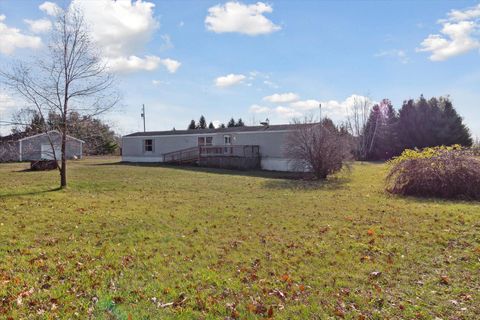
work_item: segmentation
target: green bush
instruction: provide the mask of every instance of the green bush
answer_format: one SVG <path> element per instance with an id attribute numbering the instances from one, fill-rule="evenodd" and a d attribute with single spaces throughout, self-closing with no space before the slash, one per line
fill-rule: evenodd
<path id="1" fill-rule="evenodd" d="M 405 150 L 399 157 L 395 158 L 389 162 L 390 170 L 386 179 L 386 190 L 391 193 L 395 194 L 428 197 L 455 198 L 480 200 L 480 160 L 475 157 L 472 150 L 463 150 L 459 145 L 448 147 L 442 147 L 426 148 L 422 150 Z"/>

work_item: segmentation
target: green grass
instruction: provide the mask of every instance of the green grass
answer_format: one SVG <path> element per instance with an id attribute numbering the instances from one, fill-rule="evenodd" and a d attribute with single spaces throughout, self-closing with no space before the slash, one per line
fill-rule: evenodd
<path id="1" fill-rule="evenodd" d="M 286 180 L 269 173 L 245 173 L 230 171 L 126 165 L 115 163 L 119 159 L 93 159 L 69 163 L 69 189 L 57 191 L 58 172 L 22 172 L 28 164 L 0 164 L 0 318 L 23 319 L 220 319 L 228 317 L 246 319 L 269 317 L 277 319 L 343 317 L 347 319 L 475 319 L 480 313 L 480 203 L 393 197 L 383 192 L 383 182 L 387 167 L 381 164 L 355 164 L 350 173 L 344 173 L 324 183 Z"/>

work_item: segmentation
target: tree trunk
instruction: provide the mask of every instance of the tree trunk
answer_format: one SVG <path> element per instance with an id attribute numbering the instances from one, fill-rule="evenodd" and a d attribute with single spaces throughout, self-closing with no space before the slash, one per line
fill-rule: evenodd
<path id="1" fill-rule="evenodd" d="M 66 130 L 66 120 L 65 118 L 64 123 L 62 135 L 61 156 L 61 164 L 60 175 L 61 179 L 60 186 L 61 188 L 65 188 L 67 187 L 67 183 L 66 160 L 66 138 L 67 134 Z"/>
<path id="2" fill-rule="evenodd" d="M 63 189 L 67 187 L 66 156 L 66 150 L 67 132 L 67 128 L 68 96 L 69 88 L 67 72 L 65 69 L 65 80 L 66 78 L 65 88 L 64 99 L 62 121 L 63 119 L 62 128 L 62 144 L 61 148 L 62 152 L 61 161 L 61 168 L 60 173 L 61 179 L 60 188 Z M 65 55 L 66 57 L 66 52 Z"/>

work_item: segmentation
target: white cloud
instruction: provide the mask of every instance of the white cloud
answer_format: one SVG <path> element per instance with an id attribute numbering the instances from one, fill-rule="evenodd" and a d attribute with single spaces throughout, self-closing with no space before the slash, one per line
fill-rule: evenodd
<path id="1" fill-rule="evenodd" d="M 56 16 L 58 13 L 62 11 L 62 10 L 56 3 L 48 1 L 46 1 L 39 6 L 39 9 L 44 12 L 48 15 L 52 16 Z"/>
<path id="2" fill-rule="evenodd" d="M 281 106 L 277 106 L 275 109 L 275 112 L 280 116 L 284 118 L 294 118 L 302 116 L 302 113 L 298 111 L 293 108 Z"/>
<path id="3" fill-rule="evenodd" d="M 155 80 L 152 80 L 152 84 L 155 86 L 168 85 L 171 83 L 167 81 L 157 80 L 153 79 Z"/>
<path id="4" fill-rule="evenodd" d="M 399 62 L 403 64 L 407 64 L 409 61 L 408 57 L 405 51 L 403 50 L 393 49 L 391 50 L 387 50 L 381 51 L 375 54 L 374 56 L 377 57 L 390 57 L 398 59 Z"/>
<path id="5" fill-rule="evenodd" d="M 368 97 L 356 94 L 352 94 L 352 95 L 348 97 L 343 101 L 331 100 L 321 102 L 322 106 L 322 111 L 325 111 L 327 116 L 345 116 L 352 112 L 352 108 L 356 105 L 366 104 L 370 106 L 375 103 Z"/>
<path id="6" fill-rule="evenodd" d="M 250 106 L 249 111 L 250 113 L 254 113 L 258 114 L 263 113 L 267 113 L 271 111 L 268 107 L 255 104 L 254 104 Z"/>
<path id="7" fill-rule="evenodd" d="M 416 51 L 423 52 L 431 52 L 430 60 L 435 61 L 443 61 L 455 56 L 463 54 L 472 50 L 480 48 L 480 40 L 478 36 L 480 33 L 480 4 L 474 7 L 463 10 L 453 10 L 448 13 L 448 18 L 437 21 L 443 26 L 439 34 L 431 34 L 421 42 L 420 47 Z"/>
<path id="8" fill-rule="evenodd" d="M 11 96 L 6 93 L 0 91 L 0 111 L 3 111 L 9 108 L 17 106 L 15 101 Z"/>
<path id="9" fill-rule="evenodd" d="M 17 48 L 29 48 L 36 49 L 42 47 L 42 41 L 40 37 L 35 36 L 31 36 L 23 34 L 19 29 L 9 27 L 3 22 L 7 19 L 5 15 L 0 15 L 0 53 L 8 55 L 13 54 Z"/>
<path id="10" fill-rule="evenodd" d="M 137 56 L 133 55 L 128 57 L 124 57 L 110 58 L 107 60 L 111 71 L 118 72 L 132 72 L 142 70 L 147 71 L 151 71 L 157 69 L 161 62 L 160 58 L 156 56 L 146 56 L 145 58 L 141 58 Z"/>
<path id="11" fill-rule="evenodd" d="M 288 93 L 283 93 L 279 94 L 277 93 L 263 98 L 264 101 L 268 101 L 274 103 L 286 103 L 295 101 L 299 99 L 299 97 L 297 94 L 290 92 Z"/>
<path id="12" fill-rule="evenodd" d="M 221 5 L 219 4 L 208 9 L 208 14 L 204 21 L 207 29 L 214 32 L 219 33 L 235 32 L 252 36 L 263 34 L 268 34 L 282 29 L 264 16 L 265 13 L 271 13 L 273 10 L 272 6 L 258 1 L 256 4 L 246 5 L 235 1 L 231 1 Z"/>
<path id="13" fill-rule="evenodd" d="M 310 112 L 314 110 L 319 110 L 320 103 L 322 107 L 322 112 L 324 116 L 332 117 L 336 118 L 346 116 L 352 109 L 355 104 L 364 103 L 371 105 L 373 104 L 370 98 L 360 95 L 353 94 L 342 101 L 334 100 L 330 100 L 322 101 L 314 99 L 310 99 L 297 101 L 290 103 L 290 107 L 299 112 L 303 114 Z"/>
<path id="14" fill-rule="evenodd" d="M 227 87 L 232 86 L 238 84 L 242 82 L 246 79 L 246 76 L 242 74 L 227 74 L 229 75 L 219 77 L 215 79 L 215 85 L 218 87 Z"/>
<path id="15" fill-rule="evenodd" d="M 168 34 L 164 34 L 160 36 L 163 42 L 161 46 L 160 45 L 160 50 L 163 51 L 169 50 L 174 48 L 174 46 L 169 35 Z"/>
<path id="16" fill-rule="evenodd" d="M 168 58 L 164 59 L 160 59 L 160 63 L 167 69 L 169 73 L 175 73 L 181 65 L 182 64 L 178 61 Z"/>
<path id="17" fill-rule="evenodd" d="M 93 1 L 85 0 L 73 0 L 72 5 L 81 9 L 92 31 L 92 38 L 101 48 L 112 70 L 120 72 L 151 71 L 162 65 L 172 74 L 180 67 L 180 62 L 169 58 L 163 59 L 154 55 L 147 55 L 141 58 L 139 53 L 144 51 L 147 44 L 151 39 L 154 32 L 159 28 L 159 24 L 154 15 L 154 4 L 150 2 L 141 0 L 134 1 L 130 0 L 120 0 L 116 1 L 106 0 L 97 0 Z"/>
<path id="18" fill-rule="evenodd" d="M 294 102 L 290 104 L 290 106 L 296 109 L 301 110 L 308 111 L 306 110 L 318 109 L 321 102 L 317 100 L 311 99 L 307 100 L 303 100 Z"/>
<path id="19" fill-rule="evenodd" d="M 286 104 L 282 104 L 272 108 L 256 104 L 251 105 L 248 112 L 255 114 L 262 114 L 269 113 L 269 115 L 276 116 L 283 120 L 302 117 L 304 116 L 308 117 L 318 115 L 320 103 L 322 107 L 322 116 L 331 118 L 335 121 L 341 121 L 345 120 L 347 115 L 351 114 L 354 105 L 359 105 L 366 103 L 369 107 L 376 103 L 366 96 L 352 94 L 343 101 L 333 100 L 328 100 L 322 101 L 315 99 L 298 100 L 298 96 L 295 95 L 296 99 Z"/>
<path id="20" fill-rule="evenodd" d="M 52 22 L 50 20 L 46 19 L 42 19 L 34 20 L 24 19 L 24 22 L 28 24 L 30 29 L 33 33 L 43 33 L 48 31 L 51 30 L 52 26 Z"/>
<path id="21" fill-rule="evenodd" d="M 480 4 L 477 4 L 479 5 L 463 10 L 451 10 L 448 14 L 449 19 L 453 21 L 458 21 L 469 20 L 473 19 L 480 18 Z"/>

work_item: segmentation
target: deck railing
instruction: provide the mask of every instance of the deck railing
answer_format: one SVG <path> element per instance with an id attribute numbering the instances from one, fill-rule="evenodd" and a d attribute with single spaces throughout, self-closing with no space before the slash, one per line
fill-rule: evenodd
<path id="1" fill-rule="evenodd" d="M 164 154 L 164 162 L 183 162 L 197 160 L 203 157 L 237 157 L 252 158 L 260 156 L 259 149 L 259 145 L 231 145 L 215 146 L 201 146 L 184 149 Z"/>

